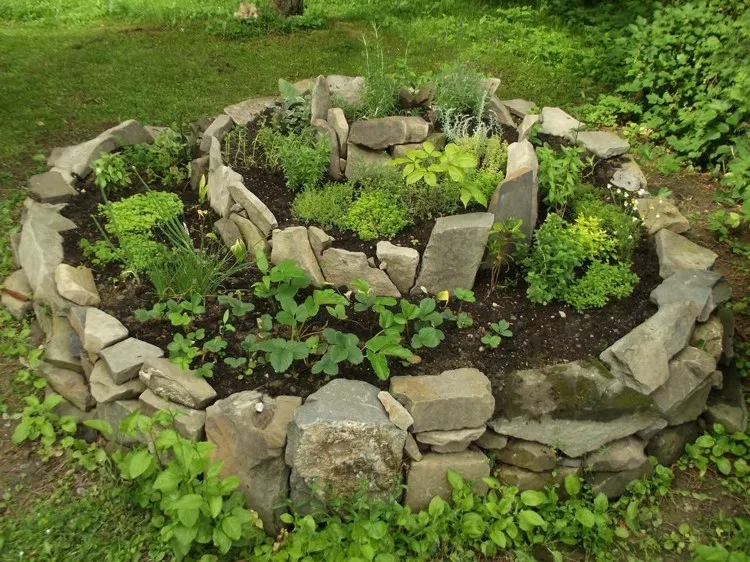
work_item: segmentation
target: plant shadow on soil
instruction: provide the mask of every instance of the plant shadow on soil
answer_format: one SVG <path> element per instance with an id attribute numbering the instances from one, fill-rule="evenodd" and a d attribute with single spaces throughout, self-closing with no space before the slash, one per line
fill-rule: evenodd
<path id="1" fill-rule="evenodd" d="M 391 361 L 391 376 L 437 374 L 445 370 L 466 367 L 477 368 L 491 378 L 494 392 L 501 390 L 506 376 L 516 370 L 534 368 L 575 360 L 595 358 L 605 349 L 653 314 L 657 309 L 649 300 L 649 294 L 661 281 L 658 274 L 658 262 L 652 240 L 644 236 L 633 256 L 633 269 L 641 279 L 630 297 L 584 313 L 557 302 L 546 306 L 530 302 L 526 295 L 527 286 L 523 278 L 504 287 L 491 288 L 489 270 L 479 270 L 474 288 L 477 302 L 468 304 L 453 299 L 449 305 L 454 312 L 466 312 L 473 318 L 474 326 L 459 330 L 453 322 L 443 324 L 445 339 L 437 348 L 418 350 L 422 361 L 415 365 L 404 365 Z M 135 309 L 150 309 L 157 299 L 144 280 L 141 284 L 119 277 L 118 266 L 111 265 L 93 270 L 103 302 L 99 307 L 121 320 L 133 336 L 165 349 L 176 333 L 183 332 L 166 321 L 142 323 L 134 318 Z M 221 398 L 242 390 L 258 390 L 274 396 L 288 394 L 306 397 L 332 379 L 322 374 L 314 375 L 307 369 L 278 374 L 268 365 L 258 366 L 252 374 L 240 377 L 242 371 L 225 365 L 218 357 L 206 356 L 205 361 L 215 361 L 214 375 L 210 382 Z M 66 261 L 72 265 L 87 265 L 79 246 L 82 237 L 94 243 L 101 236 L 91 217 L 96 214 L 102 196 L 89 177 L 83 194 L 62 211 L 80 227 L 63 235 Z M 263 166 L 237 167 L 246 184 L 274 212 L 281 228 L 294 225 L 290 206 L 295 194 L 286 187 L 282 172 Z M 247 333 L 257 333 L 256 318 L 265 313 L 275 314 L 274 302 L 253 297 L 252 284 L 261 278 L 257 268 L 251 268 L 225 283 L 225 292 L 238 291 L 243 300 L 253 302 L 255 311 L 243 318 L 231 320 L 237 332 L 223 335 L 228 344 L 226 355 L 232 357 L 246 356 L 240 345 Z M 325 319 L 312 327 L 313 334 L 327 327 L 355 334 L 364 342 L 379 331 L 377 317 L 371 312 L 352 314 L 348 320 Z M 195 239 L 210 231 L 217 217 L 211 212 L 197 212 L 209 206 L 199 205 L 197 195 L 186 187 L 179 193 L 185 205 L 185 221 Z M 224 310 L 212 295 L 205 302 L 206 312 L 195 320 L 190 329 L 205 328 L 208 340 L 217 334 Z M 414 247 L 423 252 L 435 221 L 423 221 L 392 238 L 393 243 Z M 513 337 L 504 339 L 498 349 L 482 349 L 481 338 L 491 323 L 502 319 L 510 321 Z M 335 239 L 334 247 L 374 255 L 377 241 L 363 242 L 351 233 L 329 230 Z M 389 382 L 378 380 L 365 360 L 360 366 L 347 365 L 337 377 L 363 380 L 385 389 Z M 606 164 L 594 174 L 593 182 L 601 187 L 606 184 Z M 134 189 L 113 195 L 112 200 L 134 194 Z M 516 271 L 507 271 L 506 279 L 513 278 Z M 422 297 L 408 297 L 413 303 Z"/>

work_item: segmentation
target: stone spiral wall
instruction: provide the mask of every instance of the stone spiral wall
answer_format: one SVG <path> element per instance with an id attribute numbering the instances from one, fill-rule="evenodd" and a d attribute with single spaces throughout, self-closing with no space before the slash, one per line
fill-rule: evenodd
<path id="1" fill-rule="evenodd" d="M 131 337 L 122 322 L 99 309 L 100 299 L 91 270 L 66 264 L 60 233 L 77 227 L 58 211 L 77 196 L 76 178 L 85 178 L 99 153 L 151 140 L 155 130 L 129 120 L 85 143 L 52 151 L 49 171 L 31 178 L 20 231 L 10 239 L 18 269 L 3 284 L 2 303 L 19 319 L 32 310 L 46 343 L 41 373 L 51 389 L 65 397 L 58 412 L 83 420 L 99 417 L 114 425 L 136 409 L 148 414 L 163 409 L 178 410 L 177 429 L 185 438 L 213 441 L 226 474 L 238 475 L 248 506 L 256 510 L 269 530 L 279 529 L 280 499 L 288 497 L 297 502 L 355 492 L 363 479 L 374 497 L 388 497 L 404 476 L 408 487 L 403 501 L 419 510 L 435 495 L 451 495 L 445 472 L 453 468 L 484 490 L 481 478 L 490 474 L 488 453 L 495 458 L 498 479 L 527 490 L 561 482 L 567 474 L 580 474 L 611 498 L 622 494 L 627 483 L 651 472 L 648 454 L 669 465 L 697 433 L 699 416 L 723 423 L 731 430 L 744 430 L 747 419 L 736 381 L 724 380 L 717 366 L 731 357 L 732 315 L 719 306 L 731 296 L 726 280 L 710 269 L 717 256 L 680 235 L 690 226 L 668 199 L 642 198 L 637 206 L 647 231 L 654 236 L 663 283 L 650 295 L 659 312 L 602 352 L 599 358 L 507 374 L 504 389 L 494 393 L 487 375 L 469 367 L 430 375 L 392 377 L 387 393 L 361 381 L 336 378 L 303 401 L 295 396 L 270 396 L 254 391 L 239 392 L 220 401 L 208 382 L 168 362 L 162 349 Z M 491 224 L 510 213 L 535 223 L 538 166 L 533 146 L 526 139 L 532 121 L 542 120 L 543 133 L 569 138 L 582 125 L 556 108 L 543 108 L 541 115 L 530 114 L 525 100 L 492 101 L 497 111 L 519 120 L 520 141 L 510 146 L 507 178 L 499 185 L 489 211 L 438 219 L 424 255 L 381 241 L 377 247 L 378 268 L 366 255 L 334 249 L 329 236 L 316 227 L 279 229 L 271 211 L 221 159 L 220 140 L 235 122 L 243 124 L 273 104 L 264 98 L 232 106 L 206 130 L 201 146 L 208 154 L 192 164 L 194 172 L 207 174 L 211 206 L 221 217 L 215 226 L 226 244 L 242 239 L 251 247 L 265 247 L 274 262 L 293 258 L 318 282 L 347 286 L 352 279 L 366 278 L 379 294 L 401 295 L 423 286 L 432 291 L 472 286 Z M 628 145 L 610 133 L 576 133 L 577 140 L 601 158 L 621 158 L 612 181 L 629 190 L 643 189 L 645 180 L 633 160 L 624 156 Z M 337 152 L 338 171 L 350 169 L 352 155 L 366 148 L 338 136 L 346 123 L 326 112 L 337 145 L 349 158 L 343 167 Z M 343 82 L 343 76 L 316 80 L 312 92 Z M 438 266 L 446 254 L 450 260 L 465 259 L 460 269 Z M 113 438 L 125 447 L 138 442 L 117 434 Z M 374 126 L 353 124 L 348 131 Z M 708 393 L 723 386 L 723 396 Z M 460 244 L 459 258 L 450 250 Z"/>

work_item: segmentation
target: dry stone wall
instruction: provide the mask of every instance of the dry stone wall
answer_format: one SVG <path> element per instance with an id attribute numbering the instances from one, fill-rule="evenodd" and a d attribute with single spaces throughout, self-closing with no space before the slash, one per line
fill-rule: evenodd
<path id="1" fill-rule="evenodd" d="M 671 463 L 697 433 L 699 416 L 726 424 L 730 430 L 744 430 L 747 420 L 737 380 L 723 378 L 717 364 L 729 360 L 732 330 L 731 316 L 721 306 L 731 295 L 725 280 L 711 269 L 715 256 L 679 235 L 690 226 L 669 201 L 652 198 L 639 199 L 638 210 L 657 247 L 663 283 L 651 296 L 659 311 L 593 359 L 506 374 L 504 388 L 494 390 L 487 375 L 471 367 L 429 375 L 392 377 L 388 392 L 357 380 L 335 379 L 307 398 L 241 392 L 220 400 L 208 382 L 164 359 L 164 350 L 130 336 L 122 322 L 97 308 L 101 300 L 89 269 L 66 265 L 60 232 L 78 227 L 60 215 L 61 208 L 77 196 L 76 182 L 88 173 L 92 160 L 103 151 L 154 138 L 148 129 L 130 120 L 83 144 L 52 151 L 49 172 L 32 178 L 19 234 L 11 239 L 19 269 L 2 284 L 2 302 L 18 319 L 33 310 L 47 341 L 40 373 L 65 400 L 58 408 L 82 420 L 96 416 L 116 425 L 132 411 L 178 410 L 177 429 L 185 438 L 212 441 L 225 473 L 238 475 L 247 505 L 257 511 L 269 531 L 279 530 L 282 500 L 315 501 L 356 491 L 364 480 L 373 497 L 389 497 L 404 477 L 408 487 L 403 500 L 417 510 L 425 507 L 433 496 L 451 496 L 445 472 L 452 468 L 474 482 L 478 493 L 487 490 L 482 478 L 490 475 L 488 453 L 496 459 L 499 480 L 526 489 L 540 489 L 574 473 L 587 477 L 595 489 L 611 497 L 621 495 L 629 482 L 652 471 L 646 454 Z M 221 217 L 216 226 L 227 245 L 243 238 L 249 247 L 269 250 L 272 262 L 293 258 L 320 285 L 350 286 L 352 279 L 365 278 L 378 294 L 403 295 L 426 288 L 430 292 L 472 286 L 495 213 L 478 213 L 439 218 L 424 254 L 383 241 L 377 244 L 378 268 L 364 254 L 333 248 L 331 238 L 319 228 L 291 227 L 280 231 L 271 210 L 242 183 L 242 177 L 221 161 L 220 139 L 234 123 L 245 123 L 273 105 L 267 98 L 233 105 L 207 129 L 200 146 L 206 149 L 210 204 Z M 394 118 L 349 124 L 325 97 L 334 92 L 353 99 L 362 80 L 330 76 L 297 87 L 312 89 L 316 112 L 329 123 L 341 156 L 349 158 L 338 170 L 347 173 L 359 153 L 387 160 L 395 145 L 423 141 L 430 130 L 419 118 Z M 535 222 L 538 166 L 532 144 L 522 140 L 511 146 L 507 179 L 497 187 L 501 199 Z M 504 103 L 519 120 L 520 134 L 528 129 L 528 117 L 538 117 L 546 133 L 568 138 L 584 125 L 556 108 L 544 108 L 540 117 L 530 113 L 534 105 L 519 99 Z M 588 150 L 603 157 L 619 156 L 627 149 L 621 139 L 593 134 L 577 138 Z M 625 159 L 615 175 L 632 189 L 644 185 L 633 159 Z M 115 431 L 114 440 L 127 447 L 139 441 Z"/>

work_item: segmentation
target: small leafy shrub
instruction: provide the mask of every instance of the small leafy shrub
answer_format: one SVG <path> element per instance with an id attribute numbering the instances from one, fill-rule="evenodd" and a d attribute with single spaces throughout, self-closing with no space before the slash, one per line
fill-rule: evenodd
<path id="1" fill-rule="evenodd" d="M 602 94 L 598 98 L 596 103 L 580 105 L 577 109 L 577 114 L 581 120 L 592 126 L 599 125 L 606 127 L 614 127 L 618 125 L 623 125 L 632 121 L 638 121 L 642 113 L 641 106 L 628 100 L 616 95 L 608 95 Z"/>
<path id="2" fill-rule="evenodd" d="M 344 218 L 354 199 L 354 188 L 352 182 L 329 182 L 322 187 L 305 189 L 295 197 L 292 206 L 293 215 L 299 220 L 308 224 L 313 223 L 318 224 L 325 229 L 343 228 Z"/>
<path id="3" fill-rule="evenodd" d="M 452 111 L 473 116 L 477 118 L 481 117 L 486 102 L 489 96 L 488 92 L 483 83 L 483 77 L 466 64 L 455 64 L 445 68 L 435 77 L 434 86 L 433 106 L 437 109 L 439 118 L 447 111 Z"/>
<path id="4" fill-rule="evenodd" d="M 192 156 L 194 142 L 192 138 L 187 135 L 181 134 L 171 129 L 166 129 L 157 135 L 153 143 L 127 146 L 123 148 L 122 154 L 125 161 L 136 170 L 150 184 L 155 183 L 165 188 L 174 188 L 185 182 L 188 175 L 188 164 Z"/>
<path id="5" fill-rule="evenodd" d="M 480 164 L 478 167 L 480 170 L 493 173 L 504 174 L 507 166 L 507 156 L 508 145 L 498 133 L 490 135 L 485 127 L 478 127 L 473 134 L 466 134 L 455 139 L 454 143 L 463 150 L 473 155 Z"/>
<path id="6" fill-rule="evenodd" d="M 104 152 L 99 157 L 91 166 L 95 185 L 105 193 L 109 193 L 117 191 L 131 184 L 130 174 L 124 159 L 121 154 Z"/>
<path id="7" fill-rule="evenodd" d="M 543 146 L 536 149 L 539 160 L 539 186 L 544 198 L 544 202 L 557 212 L 564 212 L 572 200 L 577 189 L 581 183 L 581 173 L 585 166 L 580 157 L 583 149 L 579 147 L 563 147 L 559 153 L 548 146 Z"/>
<path id="8" fill-rule="evenodd" d="M 397 194 L 387 189 L 370 188 L 361 192 L 355 201 L 349 208 L 342 222 L 345 228 L 356 232 L 361 240 L 371 240 L 379 237 L 391 238 L 412 223 L 407 209 Z"/>
<path id="9" fill-rule="evenodd" d="M 256 141 L 264 150 L 268 162 L 271 166 L 282 168 L 287 186 L 295 190 L 318 186 L 325 176 L 329 162 L 329 155 L 328 142 L 324 139 L 318 138 L 315 131 L 309 127 L 300 133 L 291 132 L 285 135 L 269 127 L 264 127 L 258 133 Z"/>
<path id="10" fill-rule="evenodd" d="M 598 261 L 594 261 L 586 270 L 582 277 L 571 286 L 567 288 L 561 299 L 579 311 L 594 308 L 601 308 L 605 306 L 612 300 L 618 300 L 629 296 L 632 292 L 639 279 L 637 275 L 631 271 L 629 265 L 620 263 L 613 265 Z"/>
<path id="11" fill-rule="evenodd" d="M 622 207 L 615 206 L 614 204 L 606 203 L 599 199 L 584 199 L 573 202 L 573 211 L 577 217 L 591 217 L 597 219 L 614 243 L 614 258 L 625 262 L 629 261 L 642 236 L 641 222 L 630 212 L 625 211 Z"/>
<path id="12" fill-rule="evenodd" d="M 152 524 L 161 528 L 161 538 L 170 544 L 178 560 L 182 560 L 192 552 L 203 550 L 204 545 L 211 545 L 221 554 L 226 554 L 235 546 L 246 545 L 261 535 L 257 514 L 244 509 L 244 497 L 237 490 L 239 483 L 238 477 L 220 478 L 222 463 L 212 461 L 211 452 L 214 446 L 207 442 L 194 442 L 180 436 L 174 429 L 174 413 L 158 411 L 153 418 L 135 412 L 121 421 L 119 429 L 123 435 L 150 440 L 152 448 L 136 447 L 126 453 L 118 452 L 113 456 L 122 478 L 134 484 L 134 499 L 141 507 L 152 509 Z M 102 423 L 99 429 L 111 437 L 113 430 Z"/>
<path id="13" fill-rule="evenodd" d="M 150 191 L 132 196 L 112 203 L 108 201 L 99 207 L 99 216 L 105 219 L 104 226 L 97 224 L 104 239 L 89 243 L 86 239 L 82 239 L 80 245 L 85 256 L 95 264 L 104 264 L 120 262 L 128 272 L 136 275 L 147 270 L 162 257 L 166 246 L 155 238 L 163 226 L 181 216 L 183 211 L 183 203 L 177 194 L 160 191 Z"/>
<path id="14" fill-rule="evenodd" d="M 285 130 L 297 133 L 301 133 L 310 124 L 311 106 L 311 95 L 301 95 L 293 84 L 283 79 L 279 79 L 279 89 L 282 99 L 282 112 L 280 117 L 282 126 Z"/>

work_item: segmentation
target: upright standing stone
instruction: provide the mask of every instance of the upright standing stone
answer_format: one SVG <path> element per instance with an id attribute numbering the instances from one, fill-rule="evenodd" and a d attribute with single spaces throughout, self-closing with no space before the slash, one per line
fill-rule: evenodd
<path id="1" fill-rule="evenodd" d="M 229 185 L 229 191 L 233 200 L 240 204 L 247 214 L 250 221 L 267 237 L 278 225 L 277 219 L 270 210 L 256 195 L 251 192 L 241 183 Z"/>
<path id="2" fill-rule="evenodd" d="M 312 121 L 312 127 L 318 131 L 318 137 L 323 139 L 328 143 L 329 158 L 328 177 L 333 180 L 337 181 L 342 179 L 342 173 L 340 164 L 339 149 L 339 141 L 335 130 L 325 119 L 316 119 Z"/>
<path id="3" fill-rule="evenodd" d="M 512 143 L 508 146 L 508 157 L 506 169 L 506 177 L 512 176 L 518 173 L 525 168 L 530 168 L 534 173 L 534 178 L 538 178 L 538 173 L 539 165 L 537 156 L 533 145 L 527 140 L 519 140 L 518 142 Z"/>
<path id="4" fill-rule="evenodd" d="M 531 114 L 525 116 L 522 121 L 517 130 L 518 134 L 518 140 L 520 141 L 529 140 L 532 134 L 533 129 L 535 125 L 540 122 L 541 117 L 535 114 Z"/>
<path id="5" fill-rule="evenodd" d="M 414 282 L 420 258 L 419 253 L 416 249 L 397 246 L 387 241 L 379 241 L 376 247 L 376 254 L 380 262 L 380 268 L 384 270 L 388 276 L 402 294 L 408 294 L 414 285 Z"/>
<path id="6" fill-rule="evenodd" d="M 89 388 L 82 374 L 77 372 L 54 366 L 48 363 L 42 363 L 40 370 L 41 375 L 47 382 L 49 386 L 77 408 L 83 411 L 87 411 L 94 407 L 96 403 L 89 392 Z"/>
<path id="7" fill-rule="evenodd" d="M 490 229 L 494 223 L 495 215 L 488 213 L 472 213 L 438 218 L 433 229 L 423 257 L 422 268 L 412 292 L 419 292 L 423 286 L 429 294 L 436 294 L 445 290 L 454 290 L 458 288 L 471 289 L 483 257 Z"/>
<path id="8" fill-rule="evenodd" d="M 342 109 L 338 108 L 332 108 L 328 110 L 327 121 L 336 133 L 338 141 L 340 159 L 341 158 L 347 159 L 347 147 L 349 132 L 349 126 L 344 113 Z"/>
<path id="9" fill-rule="evenodd" d="M 200 147 L 201 151 L 208 153 L 211 146 L 211 139 L 216 138 L 221 143 L 224 137 L 234 126 L 234 122 L 231 116 L 224 114 L 215 118 L 203 134 Z"/>
<path id="10" fill-rule="evenodd" d="M 310 244 L 306 227 L 297 226 L 273 231 L 271 259 L 272 263 L 278 264 L 286 260 L 292 260 L 309 275 L 311 282 L 316 286 L 320 286 L 326 281 Z"/>
<path id="11" fill-rule="evenodd" d="M 286 510 L 278 507 L 286 498 L 289 487 L 289 470 L 284 461 L 284 450 L 287 438 L 287 429 L 294 411 L 301 403 L 300 397 L 280 396 L 274 399 L 255 391 L 244 391 L 232 395 L 207 408 L 205 429 L 207 439 L 217 446 L 212 453 L 214 459 L 223 461 L 222 476 L 236 476 L 240 481 L 240 490 L 245 497 L 246 505 L 258 513 L 267 530 L 276 533 L 281 529 L 280 515 Z"/>
<path id="12" fill-rule="evenodd" d="M 85 317 L 83 329 L 83 336 L 82 340 L 84 349 L 91 354 L 97 354 L 103 349 L 123 340 L 128 336 L 128 331 L 122 323 L 114 317 L 96 308 L 89 307 L 85 309 Z"/>
<path id="13" fill-rule="evenodd" d="M 326 120 L 330 106 L 330 90 L 325 76 L 318 76 L 312 89 L 311 100 L 311 123 L 318 119 L 322 120 Z"/>
<path id="14" fill-rule="evenodd" d="M 531 244 L 534 229 L 536 225 L 538 212 L 538 184 L 534 171 L 530 168 L 522 168 L 513 175 L 506 177 L 500 184 L 493 195 L 487 210 L 494 214 L 494 223 L 503 222 L 508 219 L 518 219 L 522 220 L 521 229 L 525 236 L 527 244 Z"/>

